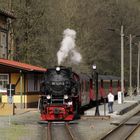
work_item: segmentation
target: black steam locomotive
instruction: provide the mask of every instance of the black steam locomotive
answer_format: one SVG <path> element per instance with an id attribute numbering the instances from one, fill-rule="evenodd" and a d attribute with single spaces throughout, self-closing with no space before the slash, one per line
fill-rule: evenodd
<path id="1" fill-rule="evenodd" d="M 80 105 L 80 81 L 79 76 L 75 73 L 73 72 L 71 68 L 67 68 L 60 66 L 61 67 L 57 66 L 58 67 L 47 69 L 43 82 L 41 84 L 41 89 L 42 95 L 40 99 L 40 103 L 41 119 L 45 121 L 52 120 L 73 120 L 74 117 L 78 114 Z"/>

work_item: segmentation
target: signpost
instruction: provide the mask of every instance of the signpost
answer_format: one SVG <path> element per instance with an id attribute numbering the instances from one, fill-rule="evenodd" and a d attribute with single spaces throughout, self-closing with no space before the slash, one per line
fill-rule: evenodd
<path id="1" fill-rule="evenodd" d="M 122 104 L 123 99 L 122 101 L 122 95 L 121 91 L 118 91 L 118 104 Z"/>
<path id="2" fill-rule="evenodd" d="M 15 93 L 15 85 L 14 85 L 10 83 L 10 84 L 7 85 L 7 94 L 8 98 L 7 96 L 8 102 L 9 104 L 13 104 L 13 96 Z M 11 123 L 11 116 L 9 114 L 9 126 Z"/>
<path id="3" fill-rule="evenodd" d="M 8 99 L 8 103 L 11 104 L 13 103 L 13 96 L 15 93 L 15 85 L 14 85 L 10 83 L 10 84 L 7 85 L 7 93 Z"/>

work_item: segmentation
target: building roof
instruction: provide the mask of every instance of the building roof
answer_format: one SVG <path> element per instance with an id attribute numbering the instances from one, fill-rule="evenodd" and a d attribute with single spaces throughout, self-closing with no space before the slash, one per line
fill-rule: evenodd
<path id="1" fill-rule="evenodd" d="M 13 15 L 14 14 L 10 12 L 2 9 L 0 9 L 0 14 L 8 17 L 13 19 L 17 18 Z"/>
<path id="2" fill-rule="evenodd" d="M 47 69 L 40 67 L 35 66 L 28 64 L 15 61 L 11 60 L 4 59 L 0 59 L 0 69 L 2 69 L 2 68 L 6 70 L 4 71 L 6 71 L 8 67 L 10 71 L 10 68 L 16 70 L 16 69 L 26 71 L 32 72 L 30 71 L 39 72 L 45 72 Z"/>

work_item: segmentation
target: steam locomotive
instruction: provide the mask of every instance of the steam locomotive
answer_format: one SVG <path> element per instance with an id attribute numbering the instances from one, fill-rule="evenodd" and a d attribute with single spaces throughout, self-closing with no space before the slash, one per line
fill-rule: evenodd
<path id="1" fill-rule="evenodd" d="M 72 71 L 72 68 L 67 68 L 62 66 L 58 66 L 56 67 L 47 69 L 46 73 L 45 74 L 43 82 L 41 83 L 41 87 L 40 87 L 42 95 L 41 96 L 39 100 L 39 107 L 41 115 L 41 120 L 44 121 L 52 121 L 57 120 L 70 121 L 74 119 L 79 117 L 80 109 L 83 106 L 88 105 L 92 102 L 96 100 L 95 91 L 93 84 L 92 77 L 89 76 L 85 74 L 81 74 L 79 75 Z M 120 81 L 119 83 L 120 78 L 116 77 L 99 76 L 99 93 L 98 97 L 100 101 L 101 98 L 106 98 L 106 94 L 109 91 L 114 92 L 112 93 L 117 94 L 117 91 L 120 90 Z"/>
<path id="2" fill-rule="evenodd" d="M 42 95 L 40 98 L 40 104 L 41 120 L 45 121 L 54 120 L 63 120 L 68 121 L 72 120 L 76 117 L 77 117 L 79 113 L 82 100 L 81 99 L 81 95 L 83 91 L 81 92 L 80 78 L 79 75 L 78 75 L 72 71 L 72 68 L 68 68 L 60 66 L 60 67 L 51 68 L 47 69 L 43 82 L 41 84 L 41 89 Z M 85 93 L 84 97 L 85 99 L 83 103 L 86 104 L 86 100 L 89 100 L 89 98 L 85 96 L 87 96 L 89 95 Z M 85 88 L 88 89 L 88 88 L 89 87 Z"/>

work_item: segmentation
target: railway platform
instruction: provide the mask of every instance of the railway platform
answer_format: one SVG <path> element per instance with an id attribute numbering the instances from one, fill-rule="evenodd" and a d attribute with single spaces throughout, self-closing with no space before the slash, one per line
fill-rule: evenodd
<path id="1" fill-rule="evenodd" d="M 99 105 L 99 114 L 102 116 L 108 116 L 113 117 L 118 115 L 122 115 L 132 110 L 137 106 L 140 104 L 140 95 L 135 95 L 137 96 L 130 96 L 132 97 L 128 96 L 124 97 L 124 100 L 122 104 L 119 104 L 117 99 L 116 101 L 115 99 L 113 106 L 113 113 L 109 114 L 108 111 L 108 105 L 107 101 L 105 104 L 105 102 Z M 93 116 L 95 115 L 95 111 L 96 107 L 92 108 L 88 110 L 87 109 L 84 113 L 85 116 Z"/>
<path id="2" fill-rule="evenodd" d="M 13 115 L 20 115 L 30 112 L 38 112 L 38 109 L 36 108 L 29 108 L 27 109 L 15 109 L 15 114 Z"/>

